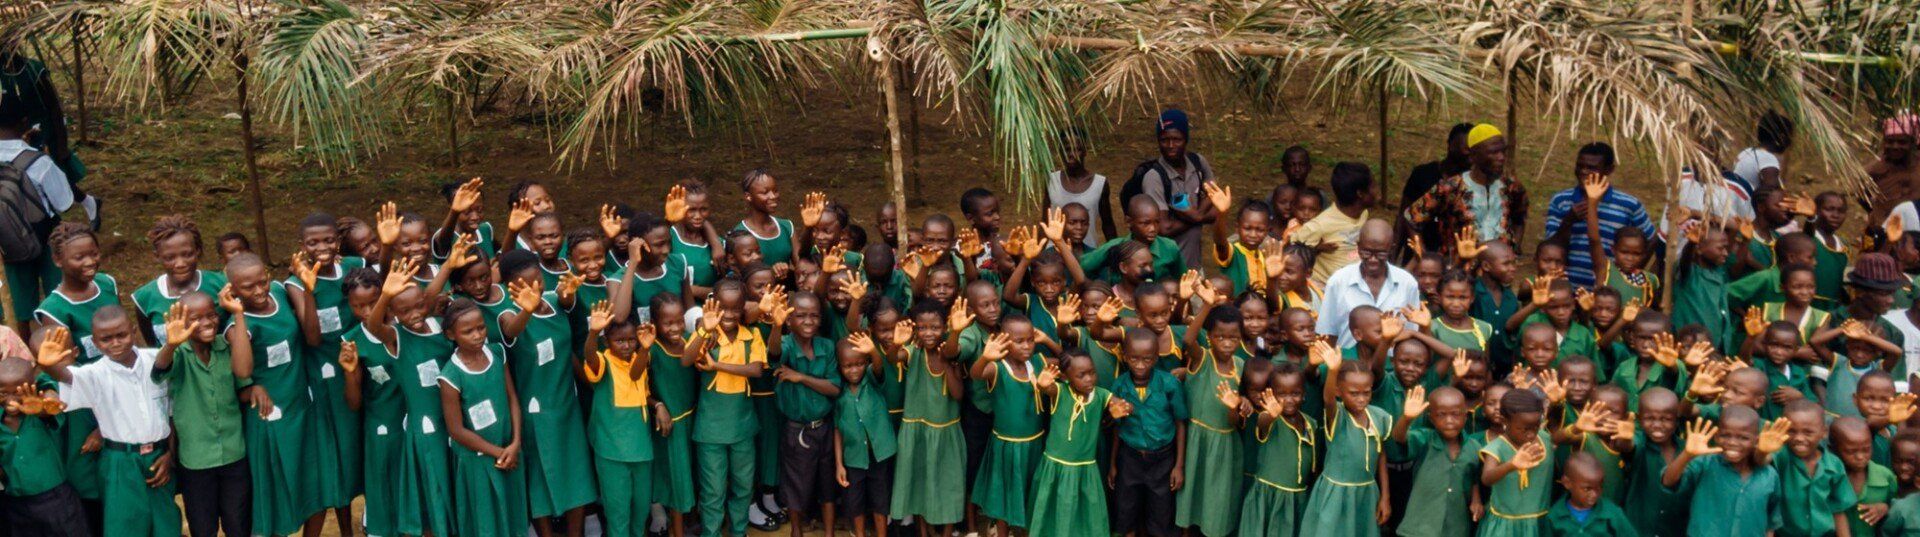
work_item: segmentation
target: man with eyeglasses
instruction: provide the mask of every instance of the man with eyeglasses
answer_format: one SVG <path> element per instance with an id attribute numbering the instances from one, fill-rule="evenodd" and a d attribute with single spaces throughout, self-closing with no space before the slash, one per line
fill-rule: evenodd
<path id="1" fill-rule="evenodd" d="M 1390 259 L 1396 244 L 1393 226 L 1384 220 L 1372 219 L 1363 224 L 1356 242 L 1357 263 L 1341 268 L 1328 278 L 1316 326 L 1318 334 L 1337 336 L 1342 349 L 1356 344 L 1348 326 L 1350 311 L 1360 306 L 1372 306 L 1390 314 L 1402 308 L 1418 304 L 1420 299 L 1418 282 L 1412 274 L 1391 264 Z"/>

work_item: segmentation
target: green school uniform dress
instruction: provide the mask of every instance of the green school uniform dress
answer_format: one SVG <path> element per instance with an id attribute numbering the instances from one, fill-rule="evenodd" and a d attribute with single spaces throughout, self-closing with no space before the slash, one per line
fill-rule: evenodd
<path id="1" fill-rule="evenodd" d="M 699 393 L 698 372 L 694 367 L 682 364 L 680 356 L 672 353 L 656 342 L 649 350 L 651 355 L 650 372 L 653 393 L 667 408 L 674 424 L 665 436 L 655 436 L 653 498 L 666 509 L 679 513 L 690 513 L 696 505 L 694 462 L 692 441 L 694 404 Z"/>
<path id="2" fill-rule="evenodd" d="M 721 535 L 723 529 L 734 535 L 746 535 L 748 504 L 752 492 L 755 463 L 755 439 L 761 429 L 750 397 L 748 377 L 716 370 L 701 372 L 697 407 L 703 410 L 694 415 L 693 439 L 698 451 L 696 459 L 699 465 L 699 509 L 706 536 L 711 537 Z M 766 364 L 767 345 L 755 329 L 741 325 L 732 335 L 716 335 L 727 340 L 709 350 L 709 358 L 716 362 L 735 365 Z"/>
<path id="3" fill-rule="evenodd" d="M 1112 393 L 1096 385 L 1084 398 L 1077 395 L 1062 381 L 1053 400 L 1044 452 L 1044 458 L 1033 478 L 1033 494 L 1031 535 L 1102 537 L 1110 536 L 1109 519 L 1104 482 L 1096 465 L 1095 453 L 1099 448 L 1100 426 Z"/>
<path id="4" fill-rule="evenodd" d="M 716 283 L 720 276 L 714 267 L 712 245 L 694 244 L 686 240 L 678 226 L 674 226 L 669 229 L 672 237 L 671 254 L 684 260 L 687 267 L 687 273 L 694 286 L 710 287 Z"/>
<path id="5" fill-rule="evenodd" d="M 1055 342 L 1062 342 L 1060 330 L 1052 309 L 1045 305 L 1045 301 L 1039 294 L 1029 292 L 1022 295 L 1023 302 L 1018 308 L 1027 315 L 1035 329 L 1045 334 Z M 1097 378 L 1103 386 L 1107 379 Z"/>
<path id="6" fill-rule="evenodd" d="M 519 335 L 507 341 L 505 356 L 512 372 L 523 415 L 521 466 L 531 517 L 553 517 L 595 501 L 597 494 L 581 403 L 575 384 L 570 323 L 559 309 L 557 293 L 547 292 L 542 295 L 543 313 L 536 309 Z"/>
<path id="7" fill-rule="evenodd" d="M 499 319 L 504 313 L 517 309 L 503 286 L 496 283 L 488 294 L 498 298 L 488 302 L 484 297 L 470 297 L 479 307 L 483 313 L 483 320 L 487 328 L 488 342 L 503 342 L 504 338 Z"/>
<path id="8" fill-rule="evenodd" d="M 395 511 L 400 517 L 402 533 L 409 527 L 417 527 L 437 535 L 447 535 L 453 530 L 451 504 L 453 496 L 451 452 L 441 404 L 438 380 L 442 369 L 453 352 L 453 345 L 445 335 L 437 319 L 427 318 L 422 332 L 416 332 L 401 324 L 395 323 L 397 344 L 396 361 L 392 371 L 405 413 L 395 478 L 404 481 L 396 485 L 396 491 L 404 495 L 396 502 Z M 369 378 L 377 381 L 373 371 L 369 368 Z"/>
<path id="9" fill-rule="evenodd" d="M 1616 264 L 1608 262 L 1608 270 L 1600 284 L 1615 289 L 1621 296 L 1621 303 L 1625 304 L 1650 297 L 1657 299 L 1660 286 L 1660 281 L 1658 276 L 1649 271 L 1643 270 L 1631 275 L 1626 274 L 1620 270 Z"/>
<path id="10" fill-rule="evenodd" d="M 1910 492 L 1896 499 L 1890 504 L 1887 517 L 1882 521 L 1878 535 L 1885 537 L 1897 536 L 1902 537 L 1920 537 L 1920 492 Z"/>
<path id="11" fill-rule="evenodd" d="M 1728 269 L 1724 264 L 1710 267 L 1700 264 L 1689 265 L 1683 264 L 1676 267 L 1672 323 L 1676 330 L 1692 324 L 1699 324 L 1706 328 L 1711 341 L 1717 348 L 1730 349 L 1738 348 L 1734 340 L 1735 329 L 1728 298 Z"/>
<path id="12" fill-rule="evenodd" d="M 1545 518 L 1554 486 L 1554 457 L 1549 456 L 1533 469 L 1524 473 L 1528 482 L 1526 488 L 1520 485 L 1522 472 L 1512 472 L 1492 486 L 1486 504 L 1486 514 L 1477 533 L 1479 537 L 1533 536 L 1546 534 Z M 1489 439 L 1479 453 L 1483 464 L 1500 464 L 1517 456 L 1518 449 L 1503 435 Z M 1552 446 L 1548 433 L 1540 431 L 1536 440 L 1545 446 Z"/>
<path id="13" fill-rule="evenodd" d="M 197 270 L 194 284 L 190 288 L 178 289 L 170 285 L 166 274 L 162 274 L 133 292 L 131 299 L 137 313 L 149 321 L 156 342 L 165 342 L 165 315 L 174 303 L 191 291 L 200 291 L 217 298 L 220 290 L 227 284 L 226 276 L 221 272 Z M 224 321 L 227 314 L 226 310 L 219 310 L 219 314 Z"/>
<path id="14" fill-rule="evenodd" d="M 1898 487 L 1896 476 L 1885 466 L 1869 462 L 1866 471 L 1866 478 L 1861 489 L 1857 493 L 1858 501 L 1853 509 L 1849 510 L 1847 518 L 1852 535 L 1863 536 L 1874 536 L 1878 528 L 1862 519 L 1862 508 L 1869 505 L 1889 503 Z"/>
<path id="15" fill-rule="evenodd" d="M 92 322 L 94 311 L 109 305 L 118 305 L 117 282 L 107 273 L 96 273 L 94 277 L 94 293 L 88 296 L 69 296 L 57 286 L 41 302 L 32 315 L 44 325 L 57 324 L 68 329 L 72 341 L 80 351 L 75 360 L 75 365 L 91 363 L 101 358 L 102 354 L 92 339 Z M 99 469 L 99 452 L 83 453 L 79 449 L 97 428 L 97 421 L 91 409 L 79 409 L 65 414 L 62 421 L 63 457 L 67 478 L 82 499 L 99 500 L 103 489 Z"/>
<path id="16" fill-rule="evenodd" d="M 1184 386 L 1188 410 L 1191 416 L 1184 461 L 1186 482 L 1175 495 L 1175 526 L 1180 527 L 1197 527 L 1201 533 L 1210 537 L 1226 535 L 1238 528 L 1239 522 L 1244 464 L 1244 445 L 1230 416 L 1238 410 L 1226 407 L 1217 396 L 1217 386 L 1224 382 L 1234 391 L 1239 391 L 1244 361 L 1236 357 L 1230 358 L 1230 366 L 1223 371 L 1210 349 L 1198 356 Z"/>
<path id="17" fill-rule="evenodd" d="M 600 282 L 584 281 L 575 291 L 574 302 L 570 308 L 563 307 L 570 323 L 574 355 L 584 356 L 584 347 L 586 333 L 589 326 L 588 319 L 594 307 L 610 298 L 609 280 L 603 278 Z"/>
<path id="18" fill-rule="evenodd" d="M 1650 536 L 1682 536 L 1687 526 L 1687 496 L 1663 487 L 1661 478 L 1670 460 L 1663 454 L 1661 448 L 1650 441 L 1644 432 L 1636 432 L 1634 450 L 1628 468 L 1630 472 L 1626 485 L 1626 500 L 1623 506 L 1630 521 L 1640 534 Z M 1682 446 L 1675 444 L 1673 454 L 1677 457 Z"/>
<path id="19" fill-rule="evenodd" d="M 793 241 L 795 227 L 792 221 L 777 217 L 770 217 L 776 225 L 776 234 L 772 236 L 762 236 L 751 228 L 744 220 L 737 224 L 733 229 L 747 231 L 756 241 L 764 263 L 769 266 L 781 263 L 791 263 L 795 255 Z"/>
<path id="20" fill-rule="evenodd" d="M 1823 403 L 1829 413 L 1843 417 L 1863 417 L 1853 401 L 1859 383 L 1862 377 L 1879 368 L 1872 364 L 1859 368 L 1854 367 L 1846 356 L 1835 354 L 1833 362 L 1828 367 L 1828 373 L 1825 380 L 1826 394 Z"/>
<path id="21" fill-rule="evenodd" d="M 306 518 L 345 496 L 339 479 L 330 477 L 341 472 L 335 446 L 323 438 L 329 433 L 323 429 L 310 394 L 307 362 L 318 358 L 308 356 L 301 339 L 300 327 L 282 282 L 273 282 L 269 288 L 273 308 L 270 312 L 245 314 L 255 362 L 252 383 L 265 389 L 276 409 L 263 419 L 258 412 L 247 412 L 246 436 L 253 491 L 253 524 L 262 534 L 281 535 L 297 532 Z"/>
<path id="22" fill-rule="evenodd" d="M 1729 301 L 1735 310 L 1743 311 L 1749 308 L 1768 302 L 1779 302 L 1785 299 L 1780 280 L 1781 273 L 1778 267 L 1771 267 L 1743 276 L 1729 284 L 1725 290 Z"/>
<path id="23" fill-rule="evenodd" d="M 898 459 L 889 514 L 896 519 L 919 515 L 926 524 L 943 525 L 958 522 L 963 518 L 966 500 L 960 492 L 965 489 L 965 442 L 959 427 L 960 412 L 959 401 L 950 397 L 944 376 L 959 374 L 956 364 L 949 364 L 946 371 L 936 374 L 930 369 L 926 352 L 916 346 L 909 347 L 905 381 L 905 410 L 899 434 Z"/>
<path id="24" fill-rule="evenodd" d="M 1465 329 L 1456 329 L 1443 320 L 1432 323 L 1432 333 L 1436 339 L 1456 349 L 1465 350 L 1471 353 L 1477 352 L 1484 353 L 1488 351 L 1489 340 L 1495 335 L 1493 326 L 1487 322 L 1476 318 L 1467 317 L 1468 325 Z"/>
<path id="25" fill-rule="evenodd" d="M 1512 355 L 1515 348 L 1508 345 L 1508 336 L 1505 329 L 1506 323 L 1521 307 L 1518 297 L 1513 290 L 1505 286 L 1489 282 L 1486 278 L 1475 278 L 1474 283 L 1474 301 L 1470 311 L 1471 316 L 1487 324 L 1491 331 L 1487 340 L 1490 344 L 1488 351 L 1491 364 L 1512 364 Z"/>
<path id="26" fill-rule="evenodd" d="M 481 221 L 470 236 L 475 236 L 478 240 L 469 251 L 484 261 L 489 261 L 497 257 L 496 246 L 496 238 L 497 234 L 491 222 Z M 452 239 L 443 235 L 444 229 L 436 229 L 430 241 L 430 257 L 434 264 L 444 264 L 447 259 L 451 245 Z M 464 236 L 470 232 L 460 231 Z"/>
<path id="27" fill-rule="evenodd" d="M 1066 335 L 1076 341 L 1076 348 L 1083 350 L 1088 353 L 1095 370 L 1097 383 L 1101 385 L 1108 385 L 1125 374 L 1126 368 L 1118 356 L 1118 349 L 1096 339 L 1092 336 L 1091 331 L 1083 327 L 1074 327 L 1072 332 Z"/>
<path id="28" fill-rule="evenodd" d="M 573 272 L 571 262 L 566 259 L 565 247 L 564 244 L 562 250 L 558 255 L 558 261 L 561 265 L 558 269 L 548 267 L 545 260 L 538 264 L 544 290 L 553 290 L 557 288 L 560 278 Z"/>
<path id="29" fill-rule="evenodd" d="M 992 418 L 992 438 L 988 441 L 979 472 L 974 478 L 971 499 L 983 515 L 1017 528 L 1027 528 L 1031 514 L 1027 511 L 1030 485 L 1041 460 L 1045 433 L 1043 399 L 1032 380 L 1046 364 L 1036 353 L 1025 361 L 1024 369 L 1017 374 L 1005 359 L 993 363 L 992 376 L 981 380 Z"/>
<path id="30" fill-rule="evenodd" d="M 1387 444 L 1388 460 L 1411 461 L 1415 463 L 1412 486 L 1405 507 L 1407 512 L 1397 530 L 1397 535 L 1404 537 L 1463 537 L 1472 535 L 1475 526 L 1469 511 L 1469 494 L 1478 484 L 1481 467 L 1478 453 L 1484 445 L 1482 441 L 1462 436 L 1457 452 L 1451 451 L 1445 440 L 1435 429 L 1420 427 L 1407 431 L 1407 442 Z"/>
<path id="31" fill-rule="evenodd" d="M 397 368 L 398 358 L 387 345 L 376 338 L 364 324 L 347 331 L 341 338 L 355 344 L 362 374 L 360 419 L 362 444 L 353 447 L 361 450 L 363 462 L 364 506 L 364 531 L 369 535 L 423 534 L 418 514 L 401 512 L 399 508 L 404 505 L 417 506 L 419 492 L 414 481 L 400 478 L 401 459 L 405 442 L 406 406 L 402 397 Z"/>
<path id="32" fill-rule="evenodd" d="M 1789 449 L 1782 449 L 1773 456 L 1771 464 L 1779 477 L 1780 485 L 1782 523 L 1781 532 L 1788 535 L 1826 535 L 1835 531 L 1834 514 L 1847 512 L 1854 508 L 1858 499 L 1847 476 L 1844 465 L 1836 455 L 1824 449 L 1820 451 L 1812 469 Z"/>
<path id="33" fill-rule="evenodd" d="M 1152 272 L 1151 281 L 1176 281 L 1187 270 L 1178 243 L 1168 237 L 1156 237 L 1147 244 L 1152 257 Z M 1116 284 L 1122 280 L 1117 266 L 1121 260 L 1112 258 L 1112 251 L 1123 242 L 1135 240 L 1130 233 L 1114 238 L 1082 255 L 1079 260 L 1082 267 L 1086 269 L 1089 277 Z"/>
<path id="34" fill-rule="evenodd" d="M 175 349 L 170 369 L 155 373 L 167 379 L 172 408 L 174 432 L 178 448 L 177 461 L 182 468 L 193 470 L 206 470 L 244 460 L 246 444 L 242 430 L 242 406 L 237 397 L 241 384 L 232 371 L 230 346 L 225 338 L 217 337 L 211 344 L 204 360 L 188 346 Z"/>
<path id="35" fill-rule="evenodd" d="M 1760 535 L 1782 528 L 1784 504 L 1781 491 L 1781 479 L 1772 465 L 1756 464 L 1745 478 L 1719 454 L 1697 457 L 1687 465 L 1679 483 L 1668 490 L 1683 496 L 1691 495 L 1687 534 L 1693 536 L 1741 536 Z"/>
<path id="36" fill-rule="evenodd" d="M 1392 416 L 1380 408 L 1369 406 L 1366 411 L 1369 422 L 1363 426 L 1343 405 L 1338 405 L 1326 426 L 1324 470 L 1313 488 L 1300 529 L 1300 535 L 1378 536 L 1380 532 L 1375 515 L 1381 492 L 1377 481 L 1380 460 L 1384 453 L 1383 441 L 1393 426 Z"/>
<path id="37" fill-rule="evenodd" d="M 456 444 L 450 448 L 453 470 L 453 517 L 456 534 L 465 537 L 506 537 L 523 535 L 529 524 L 527 489 L 523 465 L 504 471 L 495 467 L 497 460 L 493 457 Z M 458 391 L 460 415 L 463 424 L 484 441 L 495 446 L 505 446 L 514 441 L 512 402 L 507 391 L 506 351 L 497 344 L 490 343 L 483 347 L 485 362 L 482 369 L 473 370 L 456 355 L 449 359 L 438 380 L 443 389 Z"/>
<path id="38" fill-rule="evenodd" d="M 1603 537 L 1638 537 L 1639 533 L 1629 522 L 1623 510 L 1611 500 L 1602 498 L 1583 515 L 1576 515 L 1568 499 L 1564 497 L 1553 505 L 1546 516 L 1547 535 L 1582 537 L 1588 536 Z"/>
<path id="39" fill-rule="evenodd" d="M 1793 322 L 1799 327 L 1802 343 L 1808 342 L 1819 329 L 1825 327 L 1831 317 L 1827 309 L 1810 305 L 1798 319 L 1785 319 L 1785 302 L 1769 302 L 1761 305 L 1763 319 L 1770 324 L 1777 321 L 1785 320 Z"/>
<path id="40" fill-rule="evenodd" d="M 1784 364 L 1775 364 L 1766 359 L 1757 357 L 1752 361 L 1753 367 L 1766 373 L 1769 381 L 1768 393 L 1771 394 L 1775 389 L 1786 387 L 1796 389 L 1805 397 L 1810 399 L 1815 397 L 1812 387 L 1811 371 L 1803 364 L 1791 361 Z M 1775 402 L 1769 397 L 1766 403 L 1758 409 L 1762 417 L 1769 420 L 1781 417 L 1784 413 L 1784 406 Z"/>
<path id="41" fill-rule="evenodd" d="M 637 271 L 633 276 L 632 303 L 640 315 L 639 320 L 643 322 L 651 322 L 651 300 L 656 294 L 667 293 L 680 295 L 687 280 L 686 260 L 678 256 L 668 255 L 662 265 L 651 269 L 643 268 L 629 268 Z"/>
<path id="42" fill-rule="evenodd" d="M 1266 283 L 1264 259 L 1257 247 L 1249 247 L 1239 242 L 1231 242 L 1229 256 L 1224 259 L 1214 259 L 1216 266 L 1232 283 L 1234 296 L 1239 296 L 1254 287 L 1264 288 Z M 1209 246 L 1209 258 L 1214 257 L 1215 250 Z"/>
<path id="43" fill-rule="evenodd" d="M 1277 419 L 1265 427 L 1253 427 L 1255 444 L 1250 456 L 1255 462 L 1253 481 L 1243 500 L 1237 535 L 1251 536 L 1260 535 L 1292 536 L 1297 534 L 1306 511 L 1310 481 L 1318 469 L 1318 423 L 1309 416 L 1302 415 L 1303 427 L 1297 428 L 1284 419 Z"/>
<path id="44" fill-rule="evenodd" d="M 1606 438 L 1593 433 L 1585 433 L 1579 445 L 1579 450 L 1593 456 L 1599 464 L 1603 474 L 1602 498 L 1615 503 L 1624 502 L 1626 490 L 1626 468 L 1627 460 L 1622 453 L 1616 452 Z"/>
<path id="45" fill-rule="evenodd" d="M 632 360 L 623 360 L 609 352 L 601 351 L 601 368 L 586 371 L 586 379 L 594 386 L 588 423 L 596 476 L 600 484 L 601 504 L 607 522 L 606 535 L 625 537 L 643 537 L 646 533 L 646 522 L 653 496 L 656 427 L 652 413 L 649 371 L 643 368 L 638 379 L 631 374 Z"/>
<path id="46" fill-rule="evenodd" d="M 1847 247 L 1848 239 L 1836 233 L 1823 239 L 1818 229 L 1810 232 L 1815 239 L 1814 271 L 1816 296 L 1814 300 L 1815 304 L 1827 308 L 1843 303 L 1849 298 L 1843 277 L 1853 262 L 1853 252 Z M 1828 248 L 1827 239 L 1831 239 L 1839 245 L 1835 248 Z"/>
<path id="47" fill-rule="evenodd" d="M 316 278 L 314 288 L 308 292 L 312 298 L 321 335 L 319 345 L 305 347 L 308 387 L 314 399 L 313 412 L 324 434 L 315 443 L 315 449 L 336 459 L 341 472 L 319 478 L 338 482 L 330 485 L 341 493 L 323 501 L 323 508 L 347 507 L 353 497 L 361 495 L 364 489 L 361 416 L 347 405 L 344 394 L 344 379 L 337 364 L 340 348 L 341 336 L 358 325 L 343 289 L 343 281 L 345 273 L 366 265 L 360 257 L 343 257 L 332 266 L 331 275 L 321 274 Z M 303 285 L 297 277 L 288 277 L 284 284 L 298 289 Z"/>

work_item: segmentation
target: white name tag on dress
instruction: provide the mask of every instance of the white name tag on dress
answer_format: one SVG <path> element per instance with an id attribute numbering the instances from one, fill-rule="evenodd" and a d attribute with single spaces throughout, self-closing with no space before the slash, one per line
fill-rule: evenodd
<path id="1" fill-rule="evenodd" d="M 276 406 L 270 410 L 267 416 L 263 420 L 270 422 L 276 421 L 284 417 L 280 407 Z"/>
<path id="2" fill-rule="evenodd" d="M 439 368 L 438 363 L 432 360 L 428 360 L 416 365 L 421 387 L 435 387 L 439 374 Z"/>
<path id="3" fill-rule="evenodd" d="M 431 418 L 429 417 L 422 417 L 422 426 L 421 430 L 423 434 L 432 434 L 436 432 L 436 428 Z"/>
<path id="4" fill-rule="evenodd" d="M 540 406 L 539 402 L 537 398 L 530 398 L 529 403 L 527 410 L 528 413 L 540 413 Z"/>
<path id="5" fill-rule="evenodd" d="M 283 341 L 273 345 L 268 348 L 268 359 L 267 363 L 268 367 L 276 367 L 290 363 L 291 359 L 290 342 Z"/>
<path id="6" fill-rule="evenodd" d="M 537 365 L 543 366 L 549 363 L 555 359 L 553 340 L 542 340 L 536 344 L 536 349 L 538 354 Z"/>
<path id="7" fill-rule="evenodd" d="M 80 342 L 82 347 L 85 352 L 86 358 L 99 357 L 103 354 L 95 344 L 91 335 L 81 337 Z"/>
<path id="8" fill-rule="evenodd" d="M 318 319 L 321 331 L 329 333 L 339 331 L 342 327 L 340 307 L 336 306 L 329 308 L 321 309 L 317 310 Z"/>
<path id="9" fill-rule="evenodd" d="M 320 375 L 322 379 L 333 379 L 336 375 L 336 371 L 334 365 L 330 363 L 322 363 L 320 371 Z"/>
<path id="10" fill-rule="evenodd" d="M 386 426 L 382 425 L 376 427 L 376 436 L 384 436 L 388 435 L 388 430 Z"/>
<path id="11" fill-rule="evenodd" d="M 491 400 L 485 400 L 468 408 L 468 416 L 474 430 L 486 429 L 497 422 L 497 418 Z"/>
<path id="12" fill-rule="evenodd" d="M 383 366 L 373 366 L 368 368 L 369 375 L 376 383 L 384 384 L 390 380 L 390 375 Z"/>

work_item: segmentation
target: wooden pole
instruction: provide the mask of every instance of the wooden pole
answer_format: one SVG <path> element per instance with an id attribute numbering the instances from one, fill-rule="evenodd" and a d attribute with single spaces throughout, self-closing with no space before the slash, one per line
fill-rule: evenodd
<path id="1" fill-rule="evenodd" d="M 1380 188 L 1379 200 L 1386 200 L 1389 191 L 1390 174 L 1388 169 L 1389 153 L 1389 132 L 1388 92 L 1386 82 L 1383 78 L 1378 85 L 1378 122 L 1379 136 L 1378 173 Z"/>
<path id="2" fill-rule="evenodd" d="M 249 58 L 244 47 L 248 40 L 243 38 L 245 26 L 249 24 L 246 8 L 239 0 L 235 0 L 236 11 L 240 17 L 235 34 L 227 37 L 234 43 L 233 60 L 237 73 L 236 95 L 240 110 L 244 163 L 248 181 L 247 187 L 255 223 L 255 240 L 259 245 L 259 254 L 264 259 L 273 260 L 264 214 L 264 204 L 261 182 L 257 162 L 250 101 L 249 78 Z"/>
<path id="3" fill-rule="evenodd" d="M 1675 268 L 1679 261 L 1681 239 L 1684 235 L 1679 225 L 1673 225 L 1671 219 L 1664 213 L 1661 218 L 1668 224 L 1668 230 L 1665 238 L 1666 254 L 1662 269 L 1664 286 L 1661 290 L 1661 310 L 1671 311 L 1673 296 Z M 1693 23 L 1695 6 L 1693 0 L 1681 0 L 1681 22 L 1677 29 L 1680 39 L 1686 39 Z M 1669 213 L 1679 208 L 1675 206 L 1679 199 L 1679 191 L 1680 181 L 1669 182 L 1666 209 Z M 1683 81 L 1691 81 L 1694 73 L 1691 64 L 1682 62 L 1676 75 Z M 1695 180 L 1699 179 L 1698 174 L 1705 171 L 1696 171 Z"/>
<path id="4" fill-rule="evenodd" d="M 75 15 L 71 40 L 73 73 L 75 83 L 78 115 L 78 135 L 73 145 L 83 144 L 89 142 L 89 112 L 87 107 L 84 54 L 82 43 L 85 33 L 83 15 Z"/>
<path id="5" fill-rule="evenodd" d="M 878 65 L 881 85 L 885 94 L 888 132 L 891 159 L 890 174 L 892 192 L 896 213 L 901 215 L 903 220 L 906 207 L 905 180 L 905 157 L 903 147 L 903 136 L 900 118 L 900 106 L 899 91 L 895 78 L 895 62 L 890 59 L 884 43 L 880 39 L 869 37 L 868 42 L 868 54 Z M 908 244 L 907 230 L 909 226 L 896 226 L 898 244 Z"/>
<path id="6" fill-rule="evenodd" d="M 1517 80 L 1518 76 L 1516 71 L 1509 71 L 1507 82 L 1507 96 L 1506 127 L 1503 134 L 1507 142 L 1507 153 L 1510 162 L 1517 152 L 1517 95 L 1518 89 Z"/>
<path id="7" fill-rule="evenodd" d="M 913 200 L 924 203 L 925 199 L 923 178 L 919 164 L 921 133 L 918 109 L 918 99 L 914 98 L 913 84 L 915 79 L 905 67 L 905 62 L 898 62 L 895 77 L 898 81 L 897 86 L 903 90 L 908 97 L 903 103 L 907 112 L 908 147 L 907 166 L 911 181 Z M 906 207 L 896 206 L 896 211 L 904 211 Z"/>

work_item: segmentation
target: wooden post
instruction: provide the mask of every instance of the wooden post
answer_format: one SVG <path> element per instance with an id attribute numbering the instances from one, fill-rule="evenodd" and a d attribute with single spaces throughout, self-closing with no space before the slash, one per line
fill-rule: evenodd
<path id="1" fill-rule="evenodd" d="M 73 73 L 75 84 L 78 115 L 78 136 L 74 141 L 70 142 L 70 146 L 87 143 L 89 139 L 89 113 L 87 107 L 84 54 L 82 43 L 85 33 L 83 15 L 76 15 L 73 22 L 72 41 L 72 57 Z"/>
<path id="2" fill-rule="evenodd" d="M 913 200 L 924 203 L 925 198 L 923 178 L 919 164 L 921 133 L 918 110 L 918 99 L 912 97 L 916 95 L 913 85 L 915 79 L 906 68 L 905 61 L 896 62 L 895 77 L 898 83 L 897 87 L 903 90 L 908 97 L 904 102 L 907 113 L 908 146 L 907 159 L 907 167 L 911 180 Z M 896 211 L 904 211 L 905 207 L 896 205 Z"/>
<path id="3" fill-rule="evenodd" d="M 1379 140 L 1378 171 L 1380 194 L 1378 198 L 1383 203 L 1388 199 L 1390 176 L 1388 168 L 1389 154 L 1389 130 L 1388 94 L 1386 81 L 1382 79 L 1378 86 L 1378 118 Z"/>
<path id="4" fill-rule="evenodd" d="M 1518 87 L 1517 80 L 1518 76 L 1516 71 L 1509 71 L 1507 82 L 1507 96 L 1506 127 L 1503 134 L 1507 142 L 1507 151 L 1510 167 L 1512 166 L 1511 161 L 1517 153 L 1517 97 Z"/>
<path id="5" fill-rule="evenodd" d="M 1680 241 L 1684 236 L 1679 226 L 1671 224 L 1672 220 L 1666 213 L 1660 217 L 1669 225 L 1666 240 L 1666 254 L 1662 269 L 1664 286 L 1661 290 L 1661 307 L 1663 311 L 1672 311 L 1673 291 L 1675 286 L 1674 275 L 1680 254 Z M 1678 39 L 1689 39 L 1694 17 L 1694 0 L 1682 0 L 1680 25 L 1678 29 Z M 1670 182 L 1666 204 L 1667 212 L 1684 209 L 1674 205 L 1678 202 L 1680 183 L 1685 180 L 1683 176 L 1680 180 Z M 1682 62 L 1678 67 L 1677 76 L 1684 81 L 1691 81 L 1694 73 L 1690 63 Z M 1697 170 L 1696 174 L 1702 173 L 1706 170 Z"/>
<path id="6" fill-rule="evenodd" d="M 903 134 L 899 115 L 900 109 L 899 89 L 896 83 L 895 62 L 890 59 L 885 44 L 879 38 L 869 37 L 868 42 L 868 52 L 870 59 L 876 62 L 879 69 L 880 84 L 885 94 L 888 132 L 891 159 L 890 174 L 893 199 L 896 211 L 903 219 L 906 208 L 905 185 L 905 158 L 903 148 Z M 897 226 L 897 244 L 908 244 L 907 230 L 909 226 Z"/>

